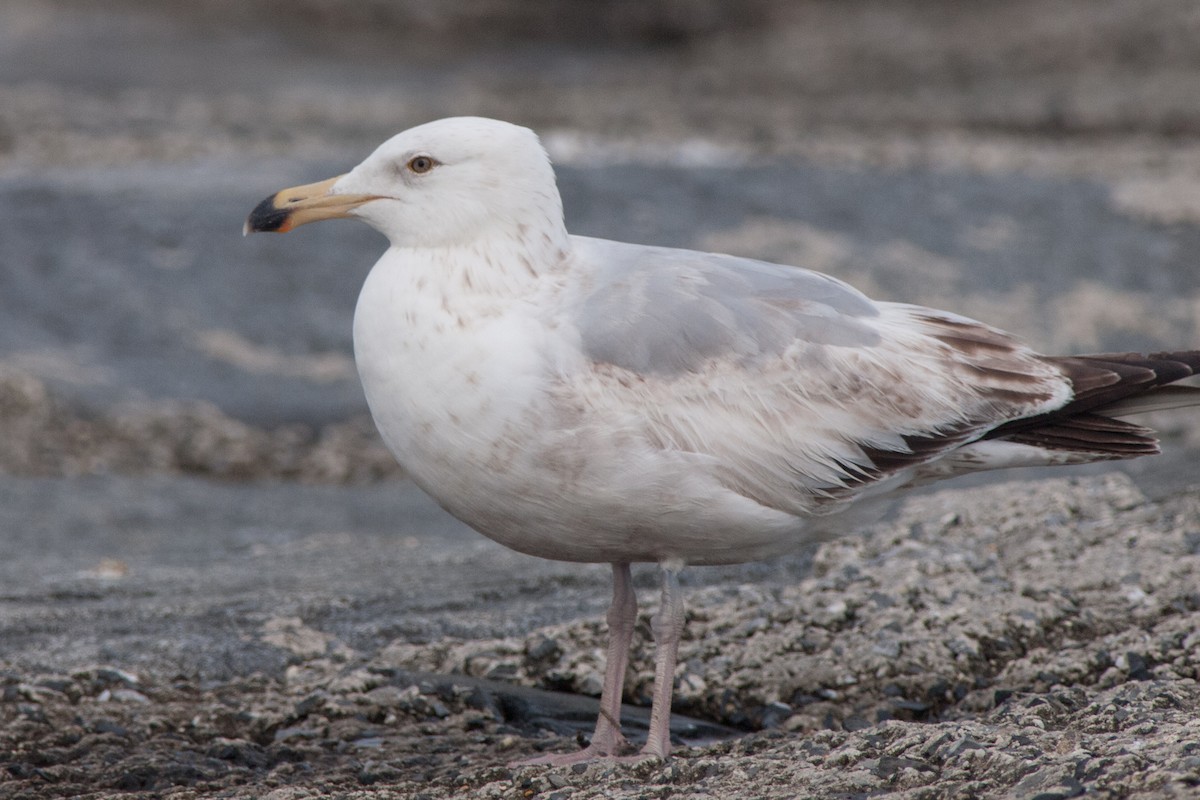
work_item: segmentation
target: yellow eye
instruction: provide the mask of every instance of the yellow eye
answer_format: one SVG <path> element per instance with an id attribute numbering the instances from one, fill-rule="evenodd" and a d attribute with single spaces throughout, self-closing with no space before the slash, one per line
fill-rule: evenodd
<path id="1" fill-rule="evenodd" d="M 419 155 L 412 158 L 407 164 L 408 169 L 412 172 L 418 174 L 422 174 L 427 173 L 432 170 L 437 163 L 433 158 L 423 155 Z"/>

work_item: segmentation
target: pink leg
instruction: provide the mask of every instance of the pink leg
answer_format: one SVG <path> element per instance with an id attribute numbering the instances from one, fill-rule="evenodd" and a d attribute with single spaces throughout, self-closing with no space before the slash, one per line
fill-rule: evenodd
<path id="1" fill-rule="evenodd" d="M 613 598 L 607 617 L 609 632 L 605 674 L 600 701 L 600 709 L 595 731 L 588 746 L 574 753 L 547 755 L 519 762 L 513 765 L 537 764 L 565 765 L 614 756 L 629 745 L 620 731 L 620 715 L 623 686 L 637 611 L 636 595 L 632 588 L 629 563 L 613 563 Z"/>
<path id="2" fill-rule="evenodd" d="M 684 623 L 684 605 L 676 570 L 663 565 L 661 569 L 663 578 L 661 607 L 653 622 L 653 628 L 656 644 L 656 664 L 650 725 L 646 743 L 640 752 L 640 756 L 655 756 L 664 760 L 669 758 L 671 748 L 670 735 L 670 718 L 677 653 Z"/>

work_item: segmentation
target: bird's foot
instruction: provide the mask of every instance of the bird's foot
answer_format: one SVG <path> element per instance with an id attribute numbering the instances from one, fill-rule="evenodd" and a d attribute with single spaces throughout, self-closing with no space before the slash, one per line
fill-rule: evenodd
<path id="1" fill-rule="evenodd" d="M 639 752 L 629 755 L 611 757 L 613 762 L 625 764 L 637 764 L 646 763 L 651 761 L 664 762 L 669 758 L 658 753 L 649 751 L 643 748 Z"/>
<path id="2" fill-rule="evenodd" d="M 621 763 L 645 763 L 650 761 L 665 762 L 670 759 L 670 740 L 660 741 L 651 737 L 642 748 L 635 754 L 613 757 L 615 761 Z"/>
<path id="3" fill-rule="evenodd" d="M 508 767 L 514 767 L 536 765 L 565 766 L 602 760 L 623 764 L 637 764 L 652 761 L 664 762 L 669 759 L 669 755 L 664 755 L 644 748 L 636 753 L 622 754 L 610 749 L 597 747 L 593 744 L 573 753 L 551 754 L 509 763 Z M 623 738 L 619 749 L 627 749 L 628 745 Z"/>
<path id="4" fill-rule="evenodd" d="M 548 754 L 529 759 L 510 762 L 509 767 L 536 765 L 567 766 L 599 760 L 612 760 L 623 761 L 629 759 L 637 759 L 640 755 L 619 755 L 631 747 L 623 735 L 618 735 L 604 742 L 594 737 L 590 744 L 581 750 L 572 753 Z"/>

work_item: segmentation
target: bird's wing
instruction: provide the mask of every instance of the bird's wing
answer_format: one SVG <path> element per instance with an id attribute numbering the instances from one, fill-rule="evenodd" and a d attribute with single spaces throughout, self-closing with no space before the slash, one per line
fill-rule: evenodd
<path id="1" fill-rule="evenodd" d="M 916 306 L 873 301 L 846 284 L 817 272 L 727 256 L 579 238 L 574 241 L 584 281 L 571 315 L 588 368 L 574 378 L 578 398 L 604 397 L 605 410 L 618 407 L 656 447 L 701 456 L 725 486 L 770 507 L 798 514 L 831 511 L 890 478 L 898 478 L 1009 421 L 1055 409 L 1072 398 L 1071 384 L 1059 369 L 1005 333 L 963 317 Z"/>

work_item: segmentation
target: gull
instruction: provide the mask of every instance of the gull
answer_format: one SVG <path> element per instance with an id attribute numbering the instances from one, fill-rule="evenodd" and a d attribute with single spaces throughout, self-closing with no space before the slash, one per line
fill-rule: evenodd
<path id="1" fill-rule="evenodd" d="M 730 256 L 568 235 L 552 164 L 533 130 L 496 120 L 459 116 L 399 132 L 347 174 L 271 194 L 251 212 L 243 232 L 286 231 L 318 219 L 359 218 L 385 235 L 391 245 L 371 270 L 358 297 L 353 326 L 354 353 L 366 399 L 381 436 L 413 481 L 456 518 L 507 548 L 547 559 L 612 564 L 613 585 L 606 667 L 596 728 L 586 749 L 527 761 L 560 765 L 600 758 L 670 757 L 669 717 L 684 610 L 677 574 L 684 565 L 732 564 L 773 557 L 845 530 L 854 510 L 910 487 L 980 470 L 1125 459 L 1159 452 L 1153 431 L 1123 418 L 1144 411 L 1200 405 L 1200 388 L 1168 385 L 1200 371 L 1200 351 L 1043 356 L 1003 331 L 949 312 L 870 298 L 833 277 L 809 270 Z M 651 624 L 657 647 L 651 719 L 646 745 L 631 757 L 618 720 L 637 605 L 629 565 L 656 562 L 662 573 L 661 605 Z"/>

